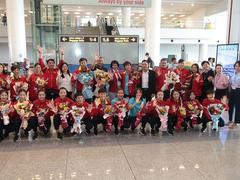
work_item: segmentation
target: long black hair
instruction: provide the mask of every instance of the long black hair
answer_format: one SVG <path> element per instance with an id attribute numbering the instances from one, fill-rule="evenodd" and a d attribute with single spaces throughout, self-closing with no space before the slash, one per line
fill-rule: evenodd
<path id="1" fill-rule="evenodd" d="M 3 72 L 1 73 L 5 74 L 8 74 L 5 68 L 5 65 L 2 63 L 0 63 L 0 66 L 4 67 L 3 68 Z"/>
<path id="2" fill-rule="evenodd" d="M 68 64 L 67 63 L 63 63 L 60 69 L 61 74 L 61 78 L 65 78 L 64 73 L 62 69 L 63 65 L 67 65 L 67 68 L 68 66 Z M 68 72 L 67 73 L 70 77 L 70 73 L 69 69 L 66 71 Z"/>

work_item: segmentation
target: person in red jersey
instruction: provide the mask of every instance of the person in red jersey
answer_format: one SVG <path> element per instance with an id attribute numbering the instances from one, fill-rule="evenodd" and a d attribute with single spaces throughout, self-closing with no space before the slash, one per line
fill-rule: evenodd
<path id="1" fill-rule="evenodd" d="M 70 113 L 72 106 L 75 104 L 74 101 L 67 97 L 67 90 L 64 88 L 60 88 L 59 91 L 59 97 L 55 99 L 54 103 L 53 108 L 52 108 L 55 114 L 54 117 L 53 121 L 54 123 L 54 127 L 57 133 L 57 138 L 61 139 L 62 141 L 63 137 L 63 136 L 59 129 L 60 129 L 60 125 L 62 127 L 64 135 L 65 134 L 70 132 L 74 122 L 72 117 Z"/>
<path id="2" fill-rule="evenodd" d="M 124 93 L 123 89 L 118 89 L 117 93 L 117 97 L 112 100 L 111 102 L 113 110 L 114 110 L 113 115 L 113 123 L 115 130 L 115 134 L 118 135 L 119 133 L 119 127 L 122 131 L 124 127 L 124 124 L 126 117 L 127 119 L 128 105 L 128 99 L 125 99 L 124 97 Z"/>
<path id="3" fill-rule="evenodd" d="M 174 127 L 178 128 L 178 129 L 182 127 L 182 126 L 184 127 L 184 131 L 187 131 L 187 124 L 185 120 L 186 112 L 184 112 L 185 108 L 183 106 L 182 100 L 178 91 L 174 90 L 173 92 L 172 90 L 171 98 L 167 101 L 170 108 L 169 107 L 168 116 L 168 133 L 173 135 Z"/>
<path id="4" fill-rule="evenodd" d="M 193 92 L 195 94 L 196 98 L 196 99 L 200 100 L 201 94 L 202 96 L 203 82 L 203 78 L 201 74 L 200 75 L 199 65 L 197 64 L 193 64 L 191 67 L 191 73 L 188 78 L 189 83 L 190 81 L 189 91 Z"/>
<path id="5" fill-rule="evenodd" d="M 160 91 L 158 91 L 156 95 L 156 98 L 153 98 L 152 101 L 148 102 L 145 107 L 145 115 L 142 119 L 142 125 L 140 129 L 141 133 L 144 135 L 146 135 L 146 133 L 145 129 L 146 123 L 149 123 L 151 127 L 151 134 L 154 135 L 156 134 L 154 133 L 159 133 L 160 126 L 168 122 L 162 122 L 166 119 L 167 121 L 167 115 L 169 107 L 167 102 L 165 101 L 164 100 L 164 92 Z M 159 111 L 160 111 L 161 108 L 163 110 L 164 107 L 165 114 L 164 115 L 166 116 L 161 116 Z"/>
<path id="6" fill-rule="evenodd" d="M 12 102 L 18 101 L 17 100 L 17 96 L 20 90 L 23 89 L 26 91 L 27 91 L 29 87 L 28 88 L 28 84 L 26 78 L 26 77 L 20 75 L 19 67 L 17 65 L 13 65 L 11 68 L 11 70 L 13 74 L 12 78 L 11 76 L 10 91 L 10 97 Z"/>
<path id="7" fill-rule="evenodd" d="M 51 121 L 50 117 L 54 115 L 53 111 L 50 109 L 49 105 L 50 101 L 46 99 L 46 95 L 44 90 L 43 89 L 38 91 L 38 99 L 36 99 L 33 103 L 33 112 L 37 121 L 38 121 L 39 130 L 40 130 L 46 135 L 48 135 L 50 132 L 51 125 Z"/>
<path id="8" fill-rule="evenodd" d="M 117 97 L 117 92 L 118 90 L 121 86 L 121 81 L 122 79 L 121 74 L 119 69 L 119 65 L 118 61 L 114 60 L 113 60 L 110 65 L 111 69 L 110 68 L 109 72 L 112 76 L 111 75 L 112 79 L 109 82 L 109 94 L 110 100 L 112 100 Z"/>
<path id="9" fill-rule="evenodd" d="M 96 98 L 93 104 L 92 110 L 90 107 L 91 115 L 91 122 L 94 129 L 94 134 L 97 135 L 98 133 L 98 129 L 97 125 L 100 124 L 104 125 L 103 126 L 103 130 L 106 131 L 107 131 L 106 127 L 107 125 L 107 121 L 111 122 L 111 116 L 106 117 L 106 119 L 104 115 L 108 112 L 106 112 L 106 109 L 109 109 L 109 105 L 110 107 L 111 105 L 110 101 L 106 98 L 106 90 L 104 88 L 100 88 L 98 92 L 98 98 Z"/>
<path id="10" fill-rule="evenodd" d="M 76 101 L 74 105 L 72 107 L 73 110 L 75 107 L 82 109 L 81 110 L 84 114 L 81 119 L 82 125 L 82 123 L 85 124 L 86 133 L 89 134 L 90 134 L 90 129 L 92 128 L 91 121 L 91 116 L 89 110 L 89 106 L 91 106 L 87 103 L 89 102 L 86 102 L 82 93 L 81 92 L 77 92 L 75 95 L 75 101 Z"/>
<path id="11" fill-rule="evenodd" d="M 201 112 L 203 109 L 202 105 L 200 103 L 196 97 L 195 93 L 193 91 L 190 93 L 190 97 L 189 100 L 184 102 L 184 105 L 186 109 L 186 121 L 190 124 L 188 125 L 192 128 L 194 128 L 194 125 L 199 124 L 201 123 L 201 119 L 200 118 Z"/>
<path id="12" fill-rule="evenodd" d="M 226 104 L 221 102 L 220 100 L 216 99 L 215 100 L 215 95 L 214 90 L 211 90 L 211 89 L 206 92 L 207 98 L 204 99 L 202 103 L 203 107 L 202 125 L 201 133 L 202 132 L 204 132 L 207 127 L 207 123 L 211 121 L 212 121 L 212 119 L 209 113 L 209 109 L 208 109 L 210 105 L 213 105 L 222 104 L 225 109 L 227 108 L 227 105 Z M 220 117 L 219 119 L 218 126 L 220 127 L 224 127 L 225 125 L 225 124 L 224 120 Z"/>
<path id="13" fill-rule="evenodd" d="M 124 70 L 121 74 L 122 78 L 121 79 L 121 86 L 124 91 L 125 98 L 126 97 L 133 97 L 136 90 L 137 86 L 139 83 L 140 82 L 139 78 L 139 73 L 137 71 L 133 70 L 132 65 L 130 62 L 126 61 L 123 65 L 124 66 Z"/>
<path id="14" fill-rule="evenodd" d="M 181 83 L 176 83 L 175 86 L 175 90 L 179 91 L 183 97 L 183 100 L 186 100 L 187 92 L 187 91 L 189 87 L 189 85 L 188 78 L 190 74 L 189 70 L 184 68 L 184 61 L 185 60 L 181 59 L 178 61 L 178 65 L 177 67 L 174 71 L 178 76 L 179 74 L 180 82 Z"/>
<path id="15" fill-rule="evenodd" d="M 28 79 L 28 83 L 30 88 L 29 89 L 29 99 L 32 101 L 36 100 L 38 97 L 38 91 L 41 90 L 45 90 L 45 86 L 47 85 L 47 79 L 45 75 L 43 74 L 40 64 L 36 63 L 34 67 L 35 67 L 34 73 L 30 75 L 30 77 Z"/>
<path id="16" fill-rule="evenodd" d="M 5 70 L 5 68 L 4 64 L 0 63 L 0 90 L 9 90 L 10 86 L 10 77 Z"/>
<path id="17" fill-rule="evenodd" d="M 156 92 L 157 92 L 161 91 L 164 84 L 165 83 L 166 75 L 169 72 L 167 71 L 171 71 L 168 68 L 167 63 L 167 59 L 163 58 L 164 59 L 161 59 L 160 63 L 160 67 L 155 68 L 156 78 Z M 164 97 L 164 99 L 168 98 L 167 99 L 170 97 Z M 164 96 L 166 94 L 165 92 Z"/>
<path id="18" fill-rule="evenodd" d="M 41 67 L 44 74 L 44 78 L 47 79 L 46 91 L 46 95 L 47 99 L 51 100 L 52 99 L 56 99 L 58 96 L 58 88 L 57 84 L 56 79 L 58 75 L 60 67 L 61 67 L 64 62 L 64 52 L 65 51 L 61 50 L 61 59 L 57 67 L 55 67 L 55 60 L 53 59 L 48 59 L 47 62 L 47 66 L 45 66 L 43 59 L 43 49 L 41 48 L 38 49 L 39 55 L 39 63 Z"/>
<path id="19" fill-rule="evenodd" d="M 0 142 L 5 138 L 3 137 L 7 137 L 10 132 L 12 128 L 12 124 L 9 117 L 10 110 L 11 104 L 8 97 L 9 97 L 7 91 L 3 90 L 1 90 L 0 93 Z M 4 134 L 3 135 L 3 130 L 5 130 Z"/>
<path id="20" fill-rule="evenodd" d="M 10 114 L 10 118 L 13 122 L 13 129 L 15 133 L 14 136 L 14 142 L 16 142 L 19 138 L 19 134 L 20 129 L 23 129 L 25 133 L 26 136 L 29 136 L 29 138 L 35 140 L 37 137 L 38 136 L 37 131 L 38 123 L 34 117 L 34 115 L 32 112 L 32 104 L 27 98 L 27 91 L 26 91 L 22 89 L 19 92 L 18 96 L 19 96 L 18 100 L 16 102 L 12 103 L 13 110 Z M 33 130 L 34 134 L 30 133 L 31 130 Z"/>

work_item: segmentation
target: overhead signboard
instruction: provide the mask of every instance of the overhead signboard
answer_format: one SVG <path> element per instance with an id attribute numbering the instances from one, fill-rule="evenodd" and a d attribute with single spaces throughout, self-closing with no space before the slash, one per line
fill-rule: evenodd
<path id="1" fill-rule="evenodd" d="M 60 38 L 60 42 L 91 42 L 95 43 L 98 42 L 98 36 L 61 36 Z"/>
<path id="2" fill-rule="evenodd" d="M 121 37 L 123 36 L 119 37 L 103 36 L 101 36 L 101 43 L 138 43 L 138 36 L 129 36 Z"/>
<path id="3" fill-rule="evenodd" d="M 142 8 L 151 7 L 151 1 L 149 0 L 43 0 L 43 3 L 46 4 L 66 5 L 83 5 L 100 6 L 119 6 L 134 7 L 138 7 Z"/>

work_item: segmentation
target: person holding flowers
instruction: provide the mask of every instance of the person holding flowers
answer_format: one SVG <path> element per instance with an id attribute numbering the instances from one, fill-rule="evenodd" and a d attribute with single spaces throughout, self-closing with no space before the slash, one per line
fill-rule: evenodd
<path id="1" fill-rule="evenodd" d="M 207 127 L 207 123 L 212 122 L 213 124 L 212 128 L 216 131 L 217 129 L 218 131 L 218 126 L 220 127 L 224 127 L 225 123 L 223 119 L 221 117 L 222 112 L 227 108 L 227 105 L 219 100 L 217 99 L 215 99 L 215 95 L 214 91 L 210 89 L 206 92 L 207 98 L 203 100 L 203 104 L 202 102 L 203 108 L 202 125 L 201 133 L 205 131 Z"/>
<path id="2" fill-rule="evenodd" d="M 40 64 L 36 63 L 34 67 L 34 73 L 30 75 L 30 77 L 28 79 L 29 87 L 32 87 L 30 88 L 29 89 L 29 98 L 32 102 L 38 98 L 38 91 L 41 90 L 45 90 L 45 86 L 47 85 L 47 79 L 44 75 L 41 68 Z"/>
<path id="3" fill-rule="evenodd" d="M 1 91 L 0 92 L 0 142 L 2 141 L 4 137 L 7 137 L 10 132 L 12 127 L 12 123 L 10 121 L 9 115 L 11 107 L 11 102 L 9 100 L 7 91 L 3 90 Z M 3 135 L 3 130 L 5 130 L 4 134 Z"/>
<path id="4" fill-rule="evenodd" d="M 203 107 L 202 106 L 196 97 L 195 93 L 192 91 L 190 94 L 189 100 L 184 103 L 185 105 L 186 110 L 187 114 L 187 118 L 186 119 L 189 124 L 190 127 L 193 128 L 194 128 L 194 125 L 202 123 L 201 122 L 201 118 L 200 118 L 202 110 L 203 110 Z"/>
<path id="5" fill-rule="evenodd" d="M 183 106 L 182 100 L 179 92 L 175 90 L 173 90 L 171 96 L 171 98 L 167 101 L 169 105 L 168 120 L 168 133 L 173 135 L 174 129 L 175 126 L 178 129 L 182 127 L 183 125 L 185 132 L 187 129 L 187 124 L 185 120 L 186 116 L 186 110 Z"/>
<path id="6" fill-rule="evenodd" d="M 54 115 L 54 114 L 50 107 L 49 108 L 50 101 L 46 99 L 46 95 L 44 89 L 40 89 L 38 92 L 38 99 L 37 99 L 33 102 L 33 106 L 32 110 L 38 123 L 39 130 L 43 132 L 45 136 L 49 134 L 50 133 L 51 123 L 51 119 L 50 117 Z"/>
<path id="7" fill-rule="evenodd" d="M 61 125 L 64 134 L 68 133 L 70 132 L 74 122 L 72 116 L 70 112 L 73 105 L 74 105 L 74 101 L 67 97 L 67 92 L 66 88 L 62 87 L 59 90 L 59 97 L 55 99 L 54 103 L 54 105 L 52 101 L 50 105 L 49 103 L 49 107 L 51 107 L 52 111 L 55 113 L 53 121 L 54 123 L 54 127 L 57 133 L 57 138 L 61 140 L 63 139 L 63 137 L 62 132 L 59 131 Z"/>
<path id="8" fill-rule="evenodd" d="M 89 106 L 88 102 L 86 102 L 82 93 L 78 92 L 75 95 L 75 103 L 72 107 L 72 108 L 71 112 L 74 120 L 74 123 L 72 131 L 74 133 L 78 133 L 79 135 L 82 131 L 81 126 L 81 124 L 85 124 L 86 133 L 89 134 L 90 134 L 90 130 L 92 127 L 91 122 L 91 118 L 90 113 L 92 113 L 87 110 L 89 110 Z"/>
<path id="9" fill-rule="evenodd" d="M 106 91 L 104 88 L 100 88 L 98 92 L 98 96 L 93 103 L 92 107 L 90 106 L 88 111 L 92 113 L 90 113 L 91 117 L 91 123 L 94 129 L 94 134 L 97 135 L 98 135 L 98 124 L 102 124 L 103 126 L 103 130 L 106 131 L 111 131 L 110 126 L 112 124 L 111 107 L 110 109 L 111 104 L 109 100 L 106 97 Z"/>
<path id="10" fill-rule="evenodd" d="M 21 76 L 20 74 L 19 67 L 17 65 L 13 65 L 11 68 L 11 70 L 13 74 L 12 78 L 11 76 L 10 91 L 10 97 L 12 102 L 16 102 L 18 99 L 18 97 L 19 91 L 23 89 L 24 90 L 27 92 L 28 90 L 28 85 L 27 80 L 25 76 Z"/>
<path id="11" fill-rule="evenodd" d="M 116 135 L 119 134 L 119 128 L 123 130 L 124 126 L 125 119 L 127 118 L 128 106 L 128 99 L 125 99 L 124 97 L 124 93 L 123 89 L 118 89 L 117 93 L 117 97 L 115 98 L 111 101 L 113 112 L 113 124 L 115 129 L 115 133 Z"/>
<path id="12" fill-rule="evenodd" d="M 12 104 L 13 110 L 11 113 L 10 117 L 13 121 L 14 137 L 14 142 L 15 142 L 19 139 L 20 133 L 20 129 L 23 129 L 25 133 L 26 136 L 29 136 L 29 138 L 34 140 L 36 139 L 38 135 L 37 131 L 38 123 L 34 117 L 32 110 L 33 105 L 32 104 L 28 99 L 27 101 L 27 91 L 26 91 L 23 89 L 21 89 L 18 94 L 19 98 L 17 101 Z M 30 133 L 31 130 L 35 131 L 34 132 L 34 134 Z"/>

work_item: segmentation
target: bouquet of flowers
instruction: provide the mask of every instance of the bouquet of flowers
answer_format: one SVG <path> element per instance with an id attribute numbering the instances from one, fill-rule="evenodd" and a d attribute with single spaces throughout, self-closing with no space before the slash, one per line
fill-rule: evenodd
<path id="1" fill-rule="evenodd" d="M 141 123 L 142 119 L 142 118 L 146 113 L 146 108 L 149 104 L 150 105 L 151 102 L 149 102 L 145 105 L 147 106 L 144 106 L 144 102 L 141 103 L 141 108 L 139 112 L 137 112 L 137 115 L 136 120 L 134 126 L 136 127 Z"/>
<path id="2" fill-rule="evenodd" d="M 1 114 L 2 117 L 1 117 L 3 121 L 4 126 L 5 125 L 8 125 L 10 122 L 8 114 L 10 110 L 10 103 L 5 103 L 1 102 L 0 104 Z"/>
<path id="3" fill-rule="evenodd" d="M 83 86 L 82 92 L 85 99 L 91 99 L 93 96 L 92 88 L 90 84 L 89 86 L 89 81 L 90 83 L 93 79 L 93 74 L 89 72 L 86 72 L 78 74 L 77 78 L 79 82 L 80 82 L 84 85 Z"/>
<path id="4" fill-rule="evenodd" d="M 177 114 L 178 112 L 178 118 L 176 126 L 177 129 L 180 129 L 182 126 L 183 121 L 184 123 L 184 119 L 186 116 L 186 109 L 182 106 L 181 105 L 178 109 Z"/>
<path id="5" fill-rule="evenodd" d="M 208 109 L 209 114 L 213 122 L 212 130 L 213 129 L 219 130 L 218 129 L 218 125 L 219 119 L 221 116 L 225 108 L 224 108 L 223 104 L 219 104 L 221 103 L 217 104 L 210 104 L 207 109 Z"/>
<path id="6" fill-rule="evenodd" d="M 13 90 L 17 93 L 22 89 L 26 91 L 28 90 L 28 84 L 25 82 L 16 82 L 13 88 L 15 89 Z"/>
<path id="7" fill-rule="evenodd" d="M 73 106 L 71 110 L 71 113 L 74 119 L 74 122 L 73 127 L 71 131 L 72 133 L 74 132 L 78 134 L 81 134 L 82 131 L 81 126 L 81 121 L 85 114 L 85 109 L 83 106 L 82 108 L 75 106 Z"/>
<path id="8" fill-rule="evenodd" d="M 180 82 L 180 79 L 179 74 L 178 76 L 175 72 L 171 71 L 171 73 L 169 70 L 167 74 L 165 74 L 165 78 L 164 85 L 162 88 L 162 92 L 163 91 L 167 89 L 169 85 L 175 85 L 175 84 Z"/>
<path id="9" fill-rule="evenodd" d="M 107 105 L 104 111 L 105 114 L 104 114 L 103 118 L 107 120 L 107 125 L 106 129 L 110 132 L 111 132 L 112 126 L 112 114 L 113 116 L 112 106 L 111 105 Z"/>
<path id="10" fill-rule="evenodd" d="M 58 106 L 59 114 L 60 112 L 61 121 L 61 125 L 63 129 L 68 128 L 68 124 L 67 119 L 69 115 L 70 111 L 70 109 L 66 103 L 60 103 Z"/>
<path id="11" fill-rule="evenodd" d="M 19 116 L 21 117 L 22 121 L 21 127 L 23 127 L 25 129 L 27 126 L 28 125 L 27 122 L 29 118 L 32 114 L 31 110 L 32 108 L 32 104 L 28 101 L 24 101 L 22 102 L 18 101 L 17 104 L 16 104 L 13 106 Z"/>
<path id="12" fill-rule="evenodd" d="M 94 71 L 95 78 L 100 80 L 102 82 L 100 83 L 104 85 L 111 79 L 111 75 L 107 72 L 106 72 L 98 69 Z"/>
<path id="13" fill-rule="evenodd" d="M 119 119 L 118 123 L 118 127 L 121 128 L 123 124 L 124 120 L 125 116 L 126 118 L 127 112 L 127 104 L 125 100 L 121 100 L 123 101 L 116 102 L 114 105 L 114 108 L 117 113 L 117 115 Z"/>
<path id="14" fill-rule="evenodd" d="M 41 89 L 45 87 L 46 84 L 47 86 L 47 81 L 45 79 L 38 77 L 37 77 L 36 81 L 37 89 Z"/>
<path id="15" fill-rule="evenodd" d="M 45 121 L 45 116 L 47 113 L 49 109 L 47 108 L 48 109 L 44 109 L 40 108 L 36 113 L 38 121 L 39 127 L 39 128 L 43 130 L 47 130 L 47 129 L 44 123 Z"/>
<path id="16" fill-rule="evenodd" d="M 166 130 L 167 128 L 168 114 L 169 106 L 158 106 L 157 104 L 156 109 L 156 110 L 160 119 L 161 123 L 161 128 L 162 130 Z"/>
<path id="17" fill-rule="evenodd" d="M 192 124 L 197 124 L 197 118 L 201 111 L 200 107 L 195 103 L 191 101 L 190 101 L 188 102 L 187 103 L 187 110 L 191 117 L 189 118 L 192 120 Z"/>

